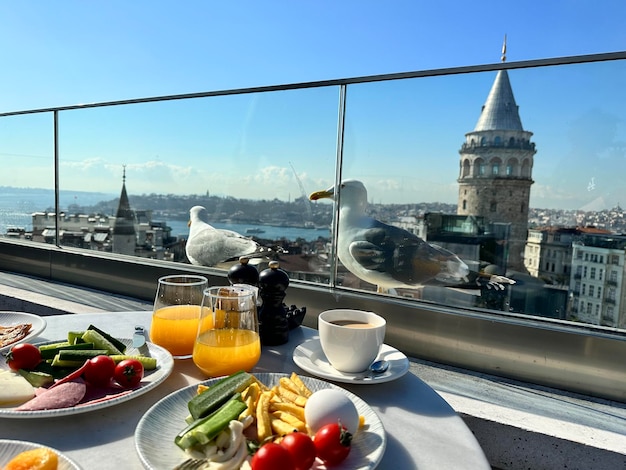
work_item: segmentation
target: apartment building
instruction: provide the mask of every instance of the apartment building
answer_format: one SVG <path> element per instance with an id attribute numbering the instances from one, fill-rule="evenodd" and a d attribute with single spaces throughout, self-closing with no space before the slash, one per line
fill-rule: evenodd
<path id="1" fill-rule="evenodd" d="M 570 311 L 569 315 L 571 319 L 591 324 L 612 327 L 626 328 L 626 316 L 623 312 L 626 305 L 625 263 L 626 253 L 626 235 L 586 234 L 572 244 L 572 274 L 570 284 L 571 298 Z"/>

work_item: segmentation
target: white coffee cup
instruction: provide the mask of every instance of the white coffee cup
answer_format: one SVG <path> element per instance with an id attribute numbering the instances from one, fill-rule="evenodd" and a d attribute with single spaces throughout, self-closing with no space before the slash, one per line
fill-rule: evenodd
<path id="1" fill-rule="evenodd" d="M 384 341 L 386 325 L 386 319 L 372 312 L 349 309 L 335 309 L 322 312 L 318 318 L 318 330 L 322 349 L 331 365 L 340 372 L 354 373 L 365 371 L 376 358 Z"/>

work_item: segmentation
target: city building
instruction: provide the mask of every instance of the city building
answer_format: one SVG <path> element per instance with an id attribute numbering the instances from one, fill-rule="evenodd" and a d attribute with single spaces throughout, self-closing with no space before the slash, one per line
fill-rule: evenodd
<path id="1" fill-rule="evenodd" d="M 568 287 L 571 273 L 572 243 L 581 233 L 580 229 L 568 227 L 539 227 L 529 229 L 527 243 L 525 248 L 524 261 L 526 269 L 531 276 L 539 278 L 550 284 Z"/>
<path id="2" fill-rule="evenodd" d="M 523 254 L 527 236 L 530 190 L 533 183 L 532 173 L 535 144 L 530 141 L 532 133 L 523 129 L 517 106 L 506 70 L 499 70 L 474 130 L 465 135 L 465 141 L 460 150 L 460 172 L 458 180 L 459 187 L 457 215 L 484 217 L 486 223 L 503 223 L 510 224 L 510 236 L 507 247 L 507 268 L 524 272 Z"/>
<path id="3" fill-rule="evenodd" d="M 626 235 L 592 234 L 587 233 L 572 245 L 572 275 L 570 283 L 571 299 L 569 319 L 591 324 L 611 327 L 626 328 L 626 315 L 625 311 L 626 301 Z"/>
<path id="4" fill-rule="evenodd" d="M 171 235 L 171 228 L 164 222 L 152 221 L 152 210 L 135 210 L 131 208 L 125 185 L 126 176 L 124 171 L 120 198 L 115 216 L 103 214 L 68 214 L 61 211 L 58 222 L 60 245 L 148 258 L 175 261 L 185 260 L 184 242 Z M 57 216 L 55 212 L 34 212 L 32 216 L 32 233 L 30 237 L 35 241 L 55 243 L 56 237 L 55 227 Z"/>

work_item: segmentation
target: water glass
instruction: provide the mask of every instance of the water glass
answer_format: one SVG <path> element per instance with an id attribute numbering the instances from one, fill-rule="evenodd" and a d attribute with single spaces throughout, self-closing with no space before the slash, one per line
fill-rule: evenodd
<path id="1" fill-rule="evenodd" d="M 150 334 L 150 338 L 152 342 L 167 349 L 175 359 L 191 358 L 200 318 L 200 313 L 204 290 L 208 287 L 208 278 L 197 275 L 170 275 L 159 278 L 154 304 Z"/>
<path id="2" fill-rule="evenodd" d="M 201 315 L 193 352 L 193 362 L 209 377 L 215 377 L 232 374 L 241 370 L 251 371 L 260 358 L 261 352 L 255 291 L 248 286 L 231 286 L 212 287 L 205 290 L 203 298 Z"/>

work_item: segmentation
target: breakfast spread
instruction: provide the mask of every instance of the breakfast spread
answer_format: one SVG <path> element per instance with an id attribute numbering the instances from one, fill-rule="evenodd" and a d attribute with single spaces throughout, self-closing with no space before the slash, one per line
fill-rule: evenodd
<path id="1" fill-rule="evenodd" d="M 31 330 L 32 324 L 28 323 L 19 324 L 8 326 L 4 326 L 0 325 L 0 348 L 7 346 L 21 340 L 27 336 Z"/>
<path id="2" fill-rule="evenodd" d="M 198 386 L 198 393 L 188 403 L 189 416 L 187 420 L 188 424 L 175 438 L 174 443 L 192 458 L 179 465 L 178 469 L 209 468 L 234 469 L 262 470 L 273 468 L 288 470 L 308 470 L 317 464 L 334 465 L 343 461 L 350 452 L 351 441 L 364 424 L 354 404 L 346 394 L 337 389 L 324 389 L 312 392 L 296 373 L 280 378 L 278 383 L 270 388 L 256 378 L 253 374 L 238 372 L 222 379 L 208 388 L 202 385 Z"/>

